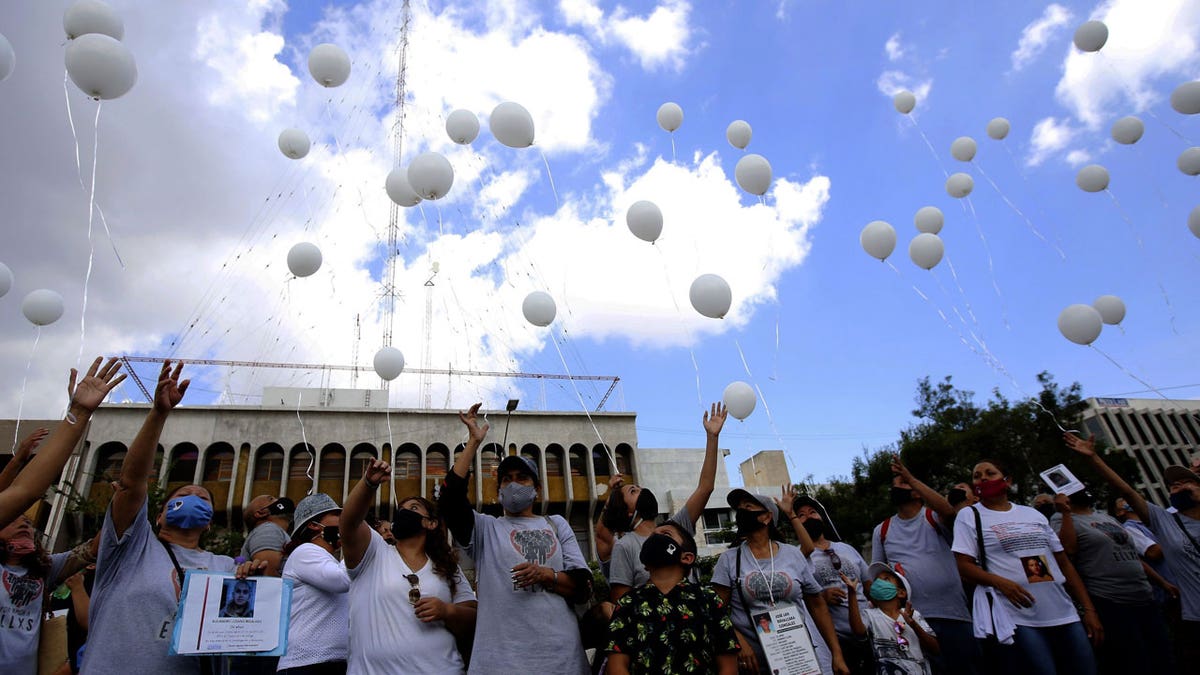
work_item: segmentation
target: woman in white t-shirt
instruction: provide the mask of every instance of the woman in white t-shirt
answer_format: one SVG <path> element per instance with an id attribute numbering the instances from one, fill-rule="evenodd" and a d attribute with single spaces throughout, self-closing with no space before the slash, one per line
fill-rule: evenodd
<path id="1" fill-rule="evenodd" d="M 366 470 L 347 498 L 340 522 L 344 559 L 350 579 L 350 641 L 348 674 L 353 675 L 381 675 L 395 673 L 464 673 L 464 662 L 456 645 L 456 638 L 467 638 L 474 633 L 477 601 L 473 590 L 463 574 L 449 540 L 444 522 L 439 518 L 434 504 L 417 496 L 402 499 L 393 512 L 392 533 L 397 543 L 389 547 L 381 535 L 363 521 L 378 487 L 389 478 L 392 469 L 386 461 L 374 461 Z"/>
<path id="2" fill-rule="evenodd" d="M 340 548 L 339 520 L 341 509 L 329 495 L 318 493 L 304 498 L 295 508 L 295 525 L 285 552 L 287 556 L 281 576 L 293 582 L 287 653 L 278 662 L 278 672 L 287 675 L 345 675 L 347 666 L 348 640 L 348 595 L 350 581 L 345 568 L 334 556 Z"/>
<path id="3" fill-rule="evenodd" d="M 1091 645 L 1101 642 L 1104 633 L 1091 601 L 1055 532 L 1042 514 L 1032 508 L 1011 503 L 1008 497 L 1012 484 L 1008 471 L 997 460 L 981 460 L 973 469 L 973 489 L 980 502 L 962 511 L 956 520 L 952 547 L 962 579 L 977 585 L 976 622 L 983 622 L 1001 639 L 999 646 L 985 643 L 988 662 L 1005 664 L 1005 671 L 1053 675 L 1068 673 L 1093 674 L 1096 669 Z M 1014 626 L 1010 645 L 1002 644 L 1007 637 L 1002 616 L 1006 615 Z M 997 605 L 995 623 L 986 608 Z M 1083 608 L 1082 624 L 1072 599 Z M 983 545 L 982 556 L 979 549 L 980 531 Z"/>

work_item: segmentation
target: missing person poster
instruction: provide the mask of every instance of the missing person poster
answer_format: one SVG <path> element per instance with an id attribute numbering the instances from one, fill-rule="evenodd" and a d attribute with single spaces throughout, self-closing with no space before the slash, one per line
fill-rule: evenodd
<path id="1" fill-rule="evenodd" d="M 821 670 L 811 638 L 808 632 L 803 611 L 794 605 L 787 605 L 752 617 L 756 631 L 769 665 L 770 672 L 789 675 L 821 675 Z"/>
<path id="2" fill-rule="evenodd" d="M 291 601 L 292 581 L 273 577 L 256 577 L 238 579 L 228 574 L 197 571 L 187 571 L 176 616 L 170 654 L 221 654 L 274 656 L 285 654 Z"/>
<path id="3" fill-rule="evenodd" d="M 1040 476 L 1045 484 L 1051 488 L 1052 494 L 1059 494 L 1070 495 L 1085 488 L 1082 482 L 1062 463 L 1040 473 Z"/>

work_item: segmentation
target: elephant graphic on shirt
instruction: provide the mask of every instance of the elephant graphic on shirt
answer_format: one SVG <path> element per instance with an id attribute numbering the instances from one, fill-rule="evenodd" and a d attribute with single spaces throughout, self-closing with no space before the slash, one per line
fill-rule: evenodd
<path id="1" fill-rule="evenodd" d="M 557 552 L 558 540 L 551 530 L 513 530 L 509 536 L 514 549 L 518 551 L 526 561 L 540 565 L 544 564 Z"/>
<path id="2" fill-rule="evenodd" d="M 22 575 L 16 575 L 4 570 L 3 575 L 3 585 L 9 596 L 12 606 L 16 609 L 22 609 L 41 595 L 43 585 L 42 580 Z"/>

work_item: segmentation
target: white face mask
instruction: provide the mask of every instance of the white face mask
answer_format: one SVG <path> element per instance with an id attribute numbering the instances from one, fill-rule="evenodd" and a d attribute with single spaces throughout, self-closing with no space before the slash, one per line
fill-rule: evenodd
<path id="1" fill-rule="evenodd" d="M 520 513 L 532 506 L 537 494 L 537 487 L 511 482 L 501 488 L 499 492 L 499 499 L 504 510 L 509 513 Z"/>

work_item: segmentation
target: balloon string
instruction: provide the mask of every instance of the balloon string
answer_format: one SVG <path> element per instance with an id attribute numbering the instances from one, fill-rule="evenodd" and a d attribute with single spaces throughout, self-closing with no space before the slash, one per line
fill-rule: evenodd
<path id="1" fill-rule="evenodd" d="M 986 349 L 986 344 L 980 336 L 970 327 L 954 302 L 950 294 L 945 287 L 936 273 L 930 270 L 930 274 L 934 279 L 942 293 L 948 301 L 953 312 L 958 319 L 963 328 L 981 348 Z"/>
<path id="2" fill-rule="evenodd" d="M 1174 400 L 1165 395 L 1157 388 L 1148 382 L 1139 377 L 1127 369 L 1105 352 L 1093 344 L 1087 345 L 1103 356 L 1126 375 L 1138 382 L 1165 400 L 1174 402 Z"/>
<path id="3" fill-rule="evenodd" d="M 985 251 L 988 264 L 990 280 L 994 290 L 1001 304 L 1002 318 L 1006 329 L 1012 330 L 1007 315 L 1007 308 L 1005 300 L 999 286 L 995 275 L 994 264 L 989 244 L 983 230 L 972 202 L 968 196 L 962 199 L 969 209 L 972 218 Z"/>
<path id="4" fill-rule="evenodd" d="M 970 302 L 960 281 L 950 255 L 948 251 L 945 255 L 947 264 L 960 296 L 964 302 L 965 308 L 973 324 L 982 336 L 982 329 Z"/>
<path id="5" fill-rule="evenodd" d="M 783 450 L 786 458 L 788 454 L 788 449 L 781 434 L 779 432 L 776 426 L 768 403 L 761 389 L 757 383 L 750 369 L 739 340 L 735 336 L 734 341 L 740 358 L 747 375 L 755 389 L 759 398 L 762 402 L 764 410 L 767 416 L 770 427 L 775 435 L 780 446 Z"/>
<path id="6" fill-rule="evenodd" d="M 1115 63 L 1110 63 L 1103 53 L 1099 51 L 1098 55 L 1099 59 L 1114 77 L 1128 98 L 1136 103 L 1139 100 L 1135 93 L 1130 87 L 1123 76 L 1117 69 Z M 1144 112 L 1161 125 L 1167 129 L 1177 137 L 1190 145 L 1195 145 L 1192 141 L 1172 126 L 1157 116 L 1157 115 L 1150 106 L 1146 106 Z"/>
<path id="7" fill-rule="evenodd" d="M 387 396 L 385 403 L 385 416 L 388 434 L 388 442 L 390 454 L 389 460 L 393 469 L 391 473 L 390 488 L 390 505 L 394 508 L 397 504 L 395 492 L 395 476 L 396 454 L 391 423 L 390 422 L 390 382 L 385 385 L 385 389 Z"/>
<path id="8" fill-rule="evenodd" d="M 29 372 L 40 341 L 41 330 L 41 326 L 35 326 L 35 340 L 26 367 L 21 389 L 17 416 L 14 424 L 13 453 L 15 455 L 19 437 L 19 426 L 22 418 L 23 410 L 23 404 Z"/>
<path id="9" fill-rule="evenodd" d="M 1109 196 L 1118 212 L 1130 228 L 1134 235 L 1143 258 L 1147 257 L 1146 252 L 1139 228 L 1128 215 L 1113 192 L 1106 187 L 1104 191 Z M 1179 335 L 1176 320 L 1175 312 L 1169 296 L 1162 281 L 1162 277 L 1158 267 L 1152 265 L 1155 270 L 1156 282 L 1168 311 L 1169 320 L 1172 331 L 1175 335 Z"/>
<path id="10" fill-rule="evenodd" d="M 551 341 L 554 345 L 572 388 L 577 397 L 583 411 L 601 444 L 605 451 L 610 463 L 610 471 L 617 472 L 617 465 L 613 456 L 607 445 L 601 435 L 577 387 L 556 339 L 552 332 L 551 337 Z"/>
<path id="11" fill-rule="evenodd" d="M 545 166 L 547 176 L 556 204 L 556 211 L 560 206 L 560 204 L 551 170 L 545 155 L 539 148 L 538 152 L 542 159 Z"/>
<path id="12" fill-rule="evenodd" d="M 956 334 L 964 346 L 981 358 L 990 365 L 990 361 L 977 349 L 968 342 L 960 330 L 958 330 L 936 303 L 935 303 L 913 283 L 909 284 L 914 292 L 925 302 L 936 311 L 948 328 Z M 906 281 L 902 273 L 889 261 L 885 259 L 883 262 L 903 281 Z"/>
<path id="13" fill-rule="evenodd" d="M 948 179 L 950 175 L 931 142 L 923 130 L 912 115 L 907 115 L 908 118 L 923 140 L 944 174 L 944 177 Z"/>
<path id="14" fill-rule="evenodd" d="M 89 200 L 89 208 L 87 234 L 89 249 L 88 263 L 84 281 L 80 325 L 80 342 L 76 367 L 80 366 L 86 331 L 86 315 L 88 300 L 88 290 L 93 267 L 94 257 L 93 224 L 95 209 L 95 189 L 97 172 L 98 148 L 98 125 L 103 102 L 98 102 L 94 124 L 94 140 L 92 173 Z"/>
<path id="15" fill-rule="evenodd" d="M 668 266 L 661 246 L 656 243 L 652 245 L 659 255 L 662 262 L 662 267 L 667 286 L 668 294 L 675 308 L 681 329 L 684 333 L 695 374 L 698 405 L 703 412 L 704 406 L 700 373 L 692 341 L 692 335 L 683 316 L 674 293 Z"/>
<path id="16" fill-rule="evenodd" d="M 673 132 L 669 135 L 670 139 L 672 152 L 672 163 L 676 163 L 676 148 L 674 139 Z"/>
<path id="17" fill-rule="evenodd" d="M 310 463 L 306 471 L 306 475 L 309 480 L 309 488 L 305 495 L 312 495 L 314 491 L 314 486 L 313 468 L 315 464 L 315 455 L 312 450 L 312 446 L 309 445 L 306 436 L 305 427 L 300 412 L 303 395 L 302 390 L 297 391 L 298 397 L 296 411 L 296 415 L 298 420 L 304 445 L 310 457 Z"/>
<path id="18" fill-rule="evenodd" d="M 1169 205 L 1159 186 L 1160 181 L 1158 176 L 1157 163 L 1143 161 L 1142 164 L 1148 164 L 1153 167 L 1152 171 L 1154 175 L 1154 180 L 1152 182 L 1154 191 L 1156 196 L 1165 210 L 1169 210 Z M 1145 157 L 1138 145 L 1134 145 L 1134 150 L 1137 154 L 1140 160 L 1145 160 Z"/>
<path id="19" fill-rule="evenodd" d="M 776 382 L 778 378 L 778 361 L 780 349 L 780 322 L 781 322 L 779 305 L 777 305 L 775 328 L 775 332 L 774 351 L 772 363 L 772 374 L 769 379 Z"/>
<path id="20" fill-rule="evenodd" d="M 1045 244 L 1054 248 L 1062 260 L 1066 261 L 1066 255 L 1056 244 L 1052 244 L 1036 227 L 1030 218 L 1019 209 L 1007 196 L 984 170 L 980 162 L 972 161 L 972 164 L 987 181 L 999 195 L 1006 204 L 1019 216 L 1023 219 L 1032 233 Z"/>
<path id="21" fill-rule="evenodd" d="M 82 174 L 79 141 L 74 121 L 67 82 L 69 77 L 64 70 L 64 94 L 69 124 L 73 137 L 77 170 L 77 176 L 82 190 L 87 191 Z M 93 198 L 93 205 L 99 215 L 107 237 L 117 260 L 122 269 L 127 269 L 113 239 L 105 216 L 99 205 L 94 203 Z"/>

